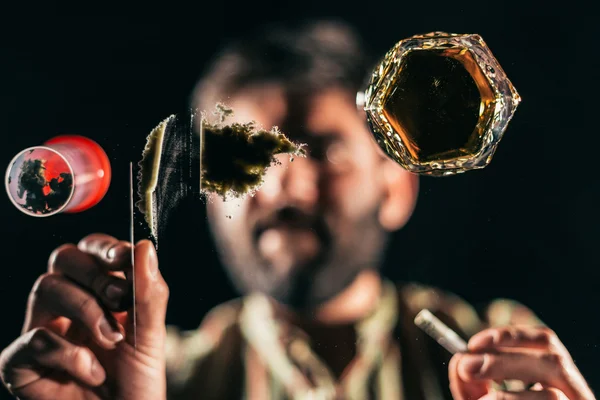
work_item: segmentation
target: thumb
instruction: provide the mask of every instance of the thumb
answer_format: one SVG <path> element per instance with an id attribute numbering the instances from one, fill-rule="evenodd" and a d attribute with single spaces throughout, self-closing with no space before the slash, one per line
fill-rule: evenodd
<path id="1" fill-rule="evenodd" d="M 457 400 L 472 400 L 479 399 L 489 392 L 489 387 L 488 383 L 480 381 L 466 381 L 462 378 L 460 361 L 463 356 L 461 353 L 457 353 L 451 358 L 449 365 L 449 375 L 450 387 L 453 398 Z"/>
<path id="2" fill-rule="evenodd" d="M 135 292 L 135 310 L 137 317 L 136 323 L 137 343 L 142 342 L 149 345 L 156 340 L 162 340 L 166 328 L 165 325 L 167 305 L 169 296 L 169 290 L 167 285 L 159 270 L 157 255 L 154 246 L 150 240 L 142 240 L 136 244 L 134 251 Z M 128 329 L 127 332 L 127 341 L 133 344 L 133 329 Z M 131 315 L 128 319 L 128 325 L 133 328 L 133 309 Z"/>

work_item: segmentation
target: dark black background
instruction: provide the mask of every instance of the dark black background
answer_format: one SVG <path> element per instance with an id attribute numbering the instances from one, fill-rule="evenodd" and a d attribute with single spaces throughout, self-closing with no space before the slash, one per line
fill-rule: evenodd
<path id="1" fill-rule="evenodd" d="M 414 34 L 438 30 L 482 35 L 523 98 L 491 165 L 484 170 L 447 178 L 421 178 L 421 197 L 415 215 L 406 228 L 394 235 L 385 271 L 390 278 L 416 280 L 446 288 L 475 303 L 501 296 L 516 299 L 533 308 L 561 337 L 594 389 L 600 388 L 600 339 L 597 306 L 599 301 L 597 244 L 600 226 L 599 198 L 600 186 L 593 168 L 599 142 L 596 131 L 585 126 L 585 120 L 593 120 L 593 82 L 596 69 L 585 51 L 589 38 L 582 10 L 572 13 L 566 8 L 544 9 L 524 4 L 449 5 L 443 10 L 434 3 L 371 2 L 361 6 L 340 2 L 262 3 L 215 3 L 184 6 L 168 3 L 148 14 L 145 6 L 131 7 L 124 16 L 88 15 L 3 13 L 0 41 L 0 117 L 2 121 L 0 163 L 5 166 L 18 151 L 64 133 L 85 135 L 97 141 L 109 154 L 114 174 L 110 190 L 99 206 L 80 214 L 38 219 L 25 216 L 13 207 L 6 196 L 0 196 L 2 274 L 0 278 L 0 348 L 19 335 L 27 296 L 36 277 L 43 272 L 51 249 L 99 230 L 126 239 L 128 234 L 128 163 L 139 159 L 147 133 L 163 118 L 185 107 L 190 91 L 206 62 L 223 42 L 265 22 L 311 17 L 338 17 L 357 26 L 375 55 L 382 54 L 398 40 Z M 160 264 L 172 291 L 168 322 L 192 329 L 210 307 L 235 295 L 218 265 L 210 238 L 203 227 L 196 241 L 197 256 L 177 265 Z"/>

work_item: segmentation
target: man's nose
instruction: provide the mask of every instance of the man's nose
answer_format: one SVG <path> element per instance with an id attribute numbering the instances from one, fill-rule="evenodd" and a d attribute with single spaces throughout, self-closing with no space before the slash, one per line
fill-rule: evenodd
<path id="1" fill-rule="evenodd" d="M 289 157 L 279 157 L 280 165 L 273 165 L 268 169 L 262 186 L 255 195 L 256 200 L 262 205 L 276 208 L 291 205 L 307 209 L 312 209 L 316 204 L 318 200 L 318 169 L 314 161 L 306 158 L 294 158 L 292 162 Z"/>

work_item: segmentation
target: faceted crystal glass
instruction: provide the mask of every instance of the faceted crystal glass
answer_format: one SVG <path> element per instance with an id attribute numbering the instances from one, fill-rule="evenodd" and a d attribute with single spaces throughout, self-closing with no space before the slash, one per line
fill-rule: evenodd
<path id="1" fill-rule="evenodd" d="M 414 173 L 430 175 L 450 175 L 484 167 L 488 165 L 521 99 L 516 90 L 480 36 L 473 34 L 463 35 L 435 32 L 423 35 L 417 35 L 399 42 L 388 52 L 373 73 L 368 87 L 365 93 L 364 106 L 370 128 L 379 145 L 386 154 L 406 169 Z"/>

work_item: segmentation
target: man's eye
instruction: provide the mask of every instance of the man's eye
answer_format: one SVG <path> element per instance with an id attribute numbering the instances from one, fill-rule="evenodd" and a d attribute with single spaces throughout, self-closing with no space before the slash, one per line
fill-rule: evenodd
<path id="1" fill-rule="evenodd" d="M 352 158 L 348 146 L 342 143 L 334 143 L 327 147 L 326 154 L 326 159 L 328 163 L 334 170 L 338 171 L 346 170 L 352 163 Z"/>

